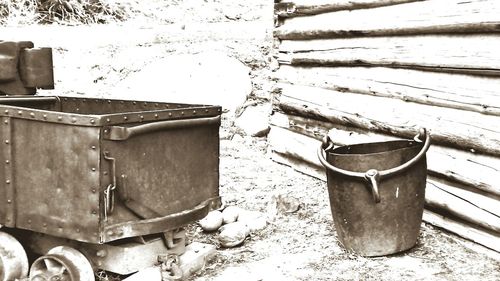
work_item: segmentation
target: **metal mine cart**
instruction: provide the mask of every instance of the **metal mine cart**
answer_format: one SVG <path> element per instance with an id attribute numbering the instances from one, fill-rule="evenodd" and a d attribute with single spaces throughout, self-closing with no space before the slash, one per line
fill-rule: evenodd
<path id="1" fill-rule="evenodd" d="M 0 93 L 23 95 L 0 97 L 0 222 L 3 226 L 0 232 L 0 280 L 22 279 L 29 276 L 30 280 L 94 280 L 94 271 L 100 269 L 120 274 L 129 274 L 156 263 L 160 255 L 167 264 L 167 270 L 175 270 L 176 256 L 185 252 L 186 240 L 182 226 L 203 218 L 210 210 L 220 206 L 219 187 L 219 131 L 221 108 L 214 106 L 48 96 L 30 96 L 36 88 L 51 88 L 53 83 L 51 49 L 34 49 L 31 42 L 0 42 Z M 27 257 L 24 248 L 40 256 Z M 30 269 L 28 260 L 33 261 Z"/>

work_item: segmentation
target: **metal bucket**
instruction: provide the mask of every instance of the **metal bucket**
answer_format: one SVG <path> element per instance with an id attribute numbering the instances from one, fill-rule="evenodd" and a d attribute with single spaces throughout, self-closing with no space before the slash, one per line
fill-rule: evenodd
<path id="1" fill-rule="evenodd" d="M 379 256 L 392 254 L 412 248 L 416 244 L 420 229 L 424 204 L 427 169 L 425 154 L 430 145 L 430 135 L 426 133 L 425 129 L 421 129 L 419 134 L 413 139 L 351 145 L 334 148 L 331 141 L 327 136 L 318 151 L 318 156 L 321 162 L 327 169 L 327 178 L 331 210 L 340 243 L 348 250 L 364 256 Z"/>

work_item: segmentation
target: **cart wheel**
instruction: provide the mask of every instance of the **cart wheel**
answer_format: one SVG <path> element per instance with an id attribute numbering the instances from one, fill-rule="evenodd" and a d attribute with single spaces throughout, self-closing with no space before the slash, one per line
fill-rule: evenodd
<path id="1" fill-rule="evenodd" d="M 30 269 L 29 276 L 31 281 L 47 281 L 51 280 L 66 281 L 95 281 L 94 272 L 90 263 L 86 257 L 79 251 L 73 248 L 65 246 L 60 246 L 50 249 L 47 254 L 35 260 Z"/>
<path id="2" fill-rule="evenodd" d="M 8 280 L 12 280 L 24 278 L 27 276 L 29 267 L 27 255 L 24 249 L 17 239 L 9 234 L 0 231 L 0 280 L 4 281 Z"/>

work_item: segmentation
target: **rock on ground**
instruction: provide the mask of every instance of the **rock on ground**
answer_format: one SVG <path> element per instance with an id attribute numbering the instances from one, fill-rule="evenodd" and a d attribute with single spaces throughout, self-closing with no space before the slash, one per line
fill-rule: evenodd
<path id="1" fill-rule="evenodd" d="M 254 106 L 247 107 L 244 111 L 235 121 L 235 125 L 246 135 L 254 136 L 259 137 L 267 135 L 269 131 L 269 118 L 271 110 L 271 105 L 267 103 Z"/>
<path id="2" fill-rule="evenodd" d="M 114 90 L 117 96 L 128 99 L 158 101 L 180 103 L 216 105 L 221 105 L 224 110 L 233 112 L 245 102 L 252 89 L 252 83 L 249 75 L 250 69 L 238 60 L 220 52 L 205 52 L 197 54 L 187 54 L 171 55 L 148 65 L 138 72 L 130 75 L 127 79 L 117 85 Z"/>

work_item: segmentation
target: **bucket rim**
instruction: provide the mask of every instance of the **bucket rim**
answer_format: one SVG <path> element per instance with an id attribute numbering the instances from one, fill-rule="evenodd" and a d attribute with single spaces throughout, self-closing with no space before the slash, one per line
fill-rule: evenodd
<path id="1" fill-rule="evenodd" d="M 335 147 L 325 151 L 326 152 L 331 155 L 338 156 L 366 156 L 370 155 L 371 156 L 382 155 L 387 153 L 409 149 L 413 149 L 417 147 L 421 147 L 425 144 L 423 143 L 412 140 L 393 140 L 391 141 L 385 141 L 364 143 L 352 144 Z M 361 148 L 361 147 L 366 148 L 366 146 L 371 146 L 375 147 L 383 145 L 395 145 L 398 144 L 403 145 L 392 149 L 388 149 L 371 152 L 355 153 L 351 153 L 350 150 L 355 150 Z M 344 152 L 338 153 L 342 150 L 347 150 Z"/>

